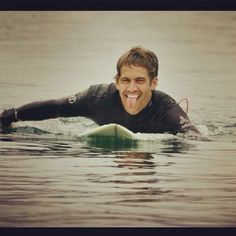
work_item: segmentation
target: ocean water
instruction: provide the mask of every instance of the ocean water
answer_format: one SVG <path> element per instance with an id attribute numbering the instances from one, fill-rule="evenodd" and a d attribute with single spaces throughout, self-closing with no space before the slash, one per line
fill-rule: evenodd
<path id="1" fill-rule="evenodd" d="M 118 226 L 156 226 L 236 226 L 236 113 L 235 109 L 236 69 L 236 12 L 206 12 L 130 11 L 46 12 L 0 12 L 0 110 L 10 107 L 16 107 L 33 101 L 64 97 L 82 90 L 95 83 L 108 83 L 112 81 L 115 74 L 116 63 L 119 57 L 133 46 L 141 45 L 156 52 L 160 65 L 158 89 L 170 94 L 177 102 L 186 97 L 189 102 L 189 117 L 205 136 L 211 138 L 210 142 L 187 139 L 180 135 L 156 134 L 138 134 L 140 140 L 134 143 L 105 145 L 80 139 L 79 134 L 96 126 L 91 120 L 80 117 L 52 119 L 38 122 L 29 121 L 15 123 L 12 129 L 6 131 L 0 130 L 0 227 L 31 226 Z"/>

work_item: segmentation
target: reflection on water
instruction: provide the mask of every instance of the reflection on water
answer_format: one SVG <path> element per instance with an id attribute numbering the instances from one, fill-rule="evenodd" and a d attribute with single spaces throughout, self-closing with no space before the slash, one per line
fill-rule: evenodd
<path id="1" fill-rule="evenodd" d="M 142 140 L 137 140 L 121 139 L 113 138 L 107 137 L 109 138 L 87 138 L 82 141 L 86 142 L 90 147 L 95 147 L 104 149 L 109 150 L 133 150 L 138 149 L 149 150 L 149 151 L 158 149 L 161 153 L 182 153 L 190 148 L 194 148 L 194 144 L 191 144 L 187 142 L 183 139 L 184 140 L 174 138 L 170 139 L 161 139 L 157 141 L 157 140 L 153 142 Z"/>
<path id="2" fill-rule="evenodd" d="M 100 148 L 110 150 L 128 149 L 137 147 L 137 141 L 135 140 L 126 139 L 122 139 L 110 137 L 102 137 L 98 138 L 85 138 L 84 141 L 88 143 L 91 146 Z"/>
<path id="3" fill-rule="evenodd" d="M 157 151 L 168 156 L 168 153 L 184 153 L 190 149 L 194 149 L 196 145 L 193 143 L 188 143 L 188 141 L 181 139 L 174 138 L 166 140 L 161 139 L 153 142 L 142 140 L 134 140 L 124 139 L 124 140 L 113 138 L 105 138 L 99 139 L 95 138 L 87 138 L 82 140 L 76 138 L 70 137 L 70 139 L 66 139 L 59 135 L 57 136 L 47 133 L 41 132 L 36 135 L 28 134 L 21 134 L 18 130 L 15 134 L 13 130 L 9 131 L 0 135 L 0 141 L 7 142 L 5 148 L 3 142 L 1 147 L 0 154 L 4 155 L 8 154 L 13 156 L 15 152 L 19 155 L 28 155 L 32 156 L 43 155 L 48 155 L 49 153 L 53 153 L 53 155 L 60 156 L 73 156 L 77 157 L 79 154 L 73 152 L 75 151 L 73 146 L 76 145 L 79 150 L 88 149 L 95 150 L 98 152 L 103 152 L 107 153 L 117 151 L 130 151 L 126 153 L 132 156 L 132 153 L 136 153 L 138 156 L 142 150 L 153 152 Z M 143 158 L 148 161 L 149 153 Z M 14 148 L 13 150 L 12 145 Z M 136 152 L 133 151 L 140 151 Z"/>
<path id="4" fill-rule="evenodd" d="M 151 169 L 155 168 L 155 164 L 152 159 L 153 159 L 152 155 L 149 153 L 131 152 L 126 152 L 119 155 L 119 159 L 116 161 L 113 162 L 117 163 L 119 168 L 137 169 L 141 168 L 146 169 Z M 153 173 L 149 171 L 148 174 Z"/>

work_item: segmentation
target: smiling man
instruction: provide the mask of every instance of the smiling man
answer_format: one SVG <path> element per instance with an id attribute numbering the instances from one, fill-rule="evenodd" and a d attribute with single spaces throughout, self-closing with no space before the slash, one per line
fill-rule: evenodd
<path id="1" fill-rule="evenodd" d="M 145 108 L 151 100 L 152 95 L 152 91 L 154 91 L 157 85 L 157 77 L 149 78 L 148 72 L 146 68 L 141 66 L 131 65 L 124 65 L 121 69 L 121 76 L 117 76 L 116 81 L 116 87 L 119 91 L 120 97 L 125 110 L 130 114 L 133 115 L 137 114 Z"/>
<path id="2" fill-rule="evenodd" d="M 158 79 L 158 60 L 155 54 L 149 50 L 139 47 L 135 47 L 122 55 L 117 64 L 117 73 L 114 83 L 93 85 L 86 90 L 70 96 L 55 100 L 41 101 L 30 103 L 17 108 L 6 109 L 1 113 L 0 118 L 2 126 L 10 126 L 12 122 L 31 120 L 41 120 L 60 117 L 82 116 L 94 120 L 97 124 L 102 125 L 112 123 L 116 123 L 124 126 L 134 132 L 151 133 L 170 133 L 174 134 L 181 133 L 187 133 L 196 134 L 197 137 L 201 136 L 198 130 L 190 121 L 187 115 L 176 102 L 173 98 L 163 92 L 156 90 Z"/>

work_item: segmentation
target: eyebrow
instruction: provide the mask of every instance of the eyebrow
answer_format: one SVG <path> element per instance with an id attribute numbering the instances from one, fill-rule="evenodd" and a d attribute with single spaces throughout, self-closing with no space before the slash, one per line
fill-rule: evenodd
<path id="1" fill-rule="evenodd" d="M 146 77 L 135 77 L 134 80 L 140 80 L 138 79 L 146 80 Z M 127 79 L 131 80 L 131 78 L 124 76 L 125 77 L 120 77 L 120 79 Z"/>

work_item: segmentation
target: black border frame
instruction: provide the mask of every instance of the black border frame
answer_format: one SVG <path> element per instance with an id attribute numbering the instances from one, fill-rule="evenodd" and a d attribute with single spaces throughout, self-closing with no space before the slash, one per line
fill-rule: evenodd
<path id="1" fill-rule="evenodd" d="M 109 10 L 111 11 L 116 10 L 120 10 L 124 11 L 129 10 L 187 10 L 189 11 L 194 10 L 236 10 L 236 0 L 1 0 L 0 5 L 0 10 L 93 10 Z"/>
<path id="2" fill-rule="evenodd" d="M 36 10 L 39 11 L 49 10 L 60 11 L 82 11 L 86 10 L 91 11 L 99 11 L 103 10 L 116 11 L 153 11 L 157 10 L 166 11 L 174 11 L 178 10 L 187 11 L 232 11 L 236 10 L 236 0 L 126 0 L 49 0 L 1 0 L 0 5 L 0 10 L 15 11 L 32 11 Z M 138 234 L 144 235 L 148 234 L 148 236 L 173 235 L 189 236 L 205 234 L 210 235 L 217 235 L 232 236 L 236 235 L 236 222 L 234 227 L 187 227 L 189 228 L 181 227 L 170 227 L 172 228 L 164 227 L 159 228 L 151 227 L 144 228 L 122 227 L 117 228 L 115 227 L 94 227 L 90 228 L 84 227 L 38 227 L 0 227 L 0 235 L 6 236 L 11 235 L 37 236 L 38 235 L 66 235 L 71 236 L 76 235 L 106 235 L 113 236 L 117 235 L 121 236 L 129 235 L 129 236 Z"/>

